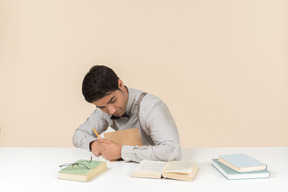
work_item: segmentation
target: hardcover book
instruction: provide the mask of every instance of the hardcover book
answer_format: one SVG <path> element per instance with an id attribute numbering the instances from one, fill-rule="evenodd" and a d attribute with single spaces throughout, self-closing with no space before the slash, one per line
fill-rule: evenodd
<path id="1" fill-rule="evenodd" d="M 212 163 L 213 167 L 221 173 L 225 178 L 229 180 L 246 179 L 254 179 L 265 178 L 269 178 L 270 176 L 270 172 L 267 170 L 257 171 L 249 172 L 245 172 L 239 173 L 241 172 L 236 172 L 236 171 L 228 167 L 221 163 L 216 159 L 212 159 Z"/>
<path id="2" fill-rule="evenodd" d="M 81 181 L 83 182 L 88 181 L 92 178 L 98 175 L 107 169 L 107 165 L 105 161 L 92 161 L 89 163 L 88 164 L 87 160 L 79 160 L 74 163 L 66 167 L 59 171 L 59 177 L 57 178 L 61 179 L 77 181 Z M 84 163 L 85 161 L 85 165 Z"/>
<path id="3" fill-rule="evenodd" d="M 141 146 L 143 145 L 141 139 L 140 133 L 138 128 L 132 128 L 130 129 L 129 129 L 104 133 L 104 138 L 115 143 L 117 143 L 123 145 L 137 146 Z M 117 161 L 116 159 L 114 160 L 110 160 L 113 161 Z M 120 159 L 117 160 L 121 160 L 121 157 Z"/>
<path id="4" fill-rule="evenodd" d="M 133 170 L 132 175 L 132 177 L 153 178 L 166 178 L 179 180 L 188 181 L 193 181 L 197 173 L 198 169 L 197 165 L 195 162 L 185 161 L 172 161 L 168 162 L 156 161 L 144 160 Z"/>
<path id="5" fill-rule="evenodd" d="M 138 146 L 142 146 L 142 143 L 140 133 L 138 128 L 133 128 L 129 129 L 117 131 L 112 132 L 104 133 L 104 138 L 110 141 L 120 144 L 125 145 Z"/>
<path id="6" fill-rule="evenodd" d="M 219 162 L 220 162 L 225 165 L 238 172 L 245 172 L 258 171 L 267 169 L 267 165 L 266 164 L 251 157 L 245 154 L 230 154 L 226 155 L 223 155 L 219 156 Z"/>

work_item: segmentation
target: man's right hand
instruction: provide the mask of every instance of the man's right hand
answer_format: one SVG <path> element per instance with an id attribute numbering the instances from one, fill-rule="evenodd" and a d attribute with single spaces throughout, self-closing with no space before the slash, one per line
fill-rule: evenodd
<path id="1" fill-rule="evenodd" d="M 101 154 L 100 144 L 101 146 L 101 141 L 100 140 L 102 139 L 100 139 L 93 141 L 91 144 L 91 150 L 94 155 L 98 157 L 103 154 Z"/>

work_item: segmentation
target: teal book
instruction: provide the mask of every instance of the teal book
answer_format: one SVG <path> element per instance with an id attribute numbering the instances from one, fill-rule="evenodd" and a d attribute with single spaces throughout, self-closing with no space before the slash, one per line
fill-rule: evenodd
<path id="1" fill-rule="evenodd" d="M 221 163 L 216 159 L 212 159 L 212 163 L 213 167 L 221 173 L 226 179 L 231 180 L 248 179 L 254 179 L 269 178 L 270 176 L 270 172 L 267 170 L 257 171 L 249 172 L 245 172 L 241 173 L 237 172 L 234 170 L 226 166 Z"/>
<path id="2" fill-rule="evenodd" d="M 245 154 L 230 154 L 226 155 L 223 155 L 219 156 L 219 162 L 220 162 L 225 165 L 238 172 L 245 172 L 258 171 L 267 169 L 267 165 L 264 163 L 249 156 Z"/>
<path id="3" fill-rule="evenodd" d="M 59 177 L 57 178 L 62 179 L 76 181 L 81 181 L 83 182 L 88 181 L 92 178 L 98 175 L 107 169 L 107 163 L 104 161 L 91 161 L 90 163 L 85 160 L 79 160 L 74 163 L 64 168 L 59 171 Z"/>

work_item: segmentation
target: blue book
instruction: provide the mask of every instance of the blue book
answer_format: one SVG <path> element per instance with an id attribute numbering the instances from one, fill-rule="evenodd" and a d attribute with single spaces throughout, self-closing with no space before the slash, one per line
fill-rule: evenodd
<path id="1" fill-rule="evenodd" d="M 216 159 L 212 159 L 212 163 L 213 167 L 221 173 L 226 179 L 230 180 L 247 179 L 252 179 L 269 178 L 270 176 L 270 172 L 267 170 L 257 171 L 249 172 L 245 172 L 241 173 L 237 172 L 234 170 L 226 166 L 221 163 Z"/>
<path id="2" fill-rule="evenodd" d="M 226 155 L 223 155 L 219 156 L 219 162 L 220 162 L 225 165 L 238 172 L 245 172 L 258 171 L 267 169 L 267 165 L 266 164 L 251 157 L 245 154 L 230 154 Z"/>

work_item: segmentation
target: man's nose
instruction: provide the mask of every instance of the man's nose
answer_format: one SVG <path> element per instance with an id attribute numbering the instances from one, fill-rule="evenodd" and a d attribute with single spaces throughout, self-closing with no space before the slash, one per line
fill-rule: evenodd
<path id="1" fill-rule="evenodd" d="M 112 115 L 113 115 L 116 110 L 116 109 L 117 108 L 112 105 L 108 105 L 108 113 Z"/>

